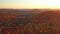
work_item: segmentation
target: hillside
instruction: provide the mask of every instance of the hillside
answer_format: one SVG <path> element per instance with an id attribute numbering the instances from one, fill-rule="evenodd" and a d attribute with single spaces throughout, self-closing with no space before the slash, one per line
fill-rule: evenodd
<path id="1" fill-rule="evenodd" d="M 44 27 L 41 29 L 47 30 L 47 28 L 49 33 L 50 31 L 50 34 L 60 34 L 60 11 L 48 11 L 41 13 L 38 15 L 37 16 L 35 19 L 36 22 L 35 23 L 40 25 L 38 26 L 43 25 L 40 27 Z"/>
<path id="2" fill-rule="evenodd" d="M 37 9 L 31 10 L 25 10 L 27 9 L 23 10 L 16 10 L 18 9 L 14 10 L 10 9 L 9 10 L 5 9 L 1 9 L 3 10 L 0 10 L 0 34 L 60 34 L 60 11 L 58 10 L 59 11 L 49 10 L 41 10 Z"/>

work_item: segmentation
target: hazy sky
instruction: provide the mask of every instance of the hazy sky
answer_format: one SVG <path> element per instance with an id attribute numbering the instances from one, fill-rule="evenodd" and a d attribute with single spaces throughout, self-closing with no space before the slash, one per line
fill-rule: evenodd
<path id="1" fill-rule="evenodd" d="M 60 9 L 60 0 L 0 0 L 0 8 L 21 8 L 19 9 L 23 8 L 21 9 L 26 8 L 30 8 L 28 9 L 33 8 L 51 8 L 56 9 Z"/>

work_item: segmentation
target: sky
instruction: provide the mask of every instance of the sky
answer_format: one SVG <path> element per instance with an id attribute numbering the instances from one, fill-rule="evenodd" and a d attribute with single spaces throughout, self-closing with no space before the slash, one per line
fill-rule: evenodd
<path id="1" fill-rule="evenodd" d="M 31 9 L 40 8 L 38 9 L 43 8 L 47 8 L 56 9 L 60 9 L 60 0 L 0 0 L 0 8 L 9 8 L 22 9 Z"/>

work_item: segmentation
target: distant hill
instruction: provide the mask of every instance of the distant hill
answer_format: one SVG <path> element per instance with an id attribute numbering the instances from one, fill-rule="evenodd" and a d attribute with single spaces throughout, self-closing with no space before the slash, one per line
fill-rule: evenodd
<path id="1" fill-rule="evenodd" d="M 40 13 L 40 10 L 39 9 L 35 10 L 37 9 L 0 9 L 0 14 L 6 14 L 17 15 L 24 15 L 31 14 L 35 14 Z"/>

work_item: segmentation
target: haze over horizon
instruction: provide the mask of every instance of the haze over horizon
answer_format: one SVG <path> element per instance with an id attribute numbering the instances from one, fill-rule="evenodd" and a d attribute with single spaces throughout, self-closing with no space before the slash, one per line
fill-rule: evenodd
<path id="1" fill-rule="evenodd" d="M 40 9 L 45 8 L 49 9 L 47 8 L 54 9 L 60 9 L 60 1 L 59 3 L 60 0 L 0 0 L 0 9 L 3 8 L 8 8 L 21 9 L 33 9 L 37 8 L 39 9 L 42 8 Z"/>

